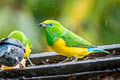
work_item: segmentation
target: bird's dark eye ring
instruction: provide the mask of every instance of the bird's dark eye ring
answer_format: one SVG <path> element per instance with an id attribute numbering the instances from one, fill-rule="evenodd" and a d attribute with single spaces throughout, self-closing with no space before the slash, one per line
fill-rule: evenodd
<path id="1" fill-rule="evenodd" d="M 51 23 L 48 25 L 52 26 L 55 24 Z"/>

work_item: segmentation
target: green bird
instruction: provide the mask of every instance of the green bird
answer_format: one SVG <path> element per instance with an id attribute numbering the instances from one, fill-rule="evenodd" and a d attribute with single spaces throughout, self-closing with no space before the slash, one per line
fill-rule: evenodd
<path id="1" fill-rule="evenodd" d="M 7 38 L 13 38 L 17 39 L 25 46 L 25 50 L 26 52 L 24 54 L 24 58 L 27 59 L 29 60 L 27 61 L 29 61 L 31 65 L 33 65 L 29 58 L 30 52 L 31 54 L 32 46 L 32 42 L 27 38 L 23 32 L 19 31 L 14 31 L 10 33 Z"/>
<path id="2" fill-rule="evenodd" d="M 109 53 L 109 52 L 102 49 L 100 49 L 93 45 L 89 42 L 85 40 L 79 36 L 75 34 L 71 31 L 67 29 L 62 25 L 58 22 L 54 20 L 46 20 L 39 24 L 40 27 L 43 27 L 46 37 L 47 42 L 48 44 L 53 50 L 61 55 L 68 57 L 65 61 L 71 58 L 72 58 L 72 61 L 77 61 L 78 58 L 83 58 L 83 57 L 88 55 L 92 53 L 94 53 L 101 52 L 110 54 Z"/>

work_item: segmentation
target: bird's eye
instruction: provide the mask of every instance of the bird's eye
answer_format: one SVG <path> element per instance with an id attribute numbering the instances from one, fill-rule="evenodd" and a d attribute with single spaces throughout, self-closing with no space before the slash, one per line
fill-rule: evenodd
<path id="1" fill-rule="evenodd" d="M 48 25 L 52 26 L 55 24 L 51 23 Z"/>

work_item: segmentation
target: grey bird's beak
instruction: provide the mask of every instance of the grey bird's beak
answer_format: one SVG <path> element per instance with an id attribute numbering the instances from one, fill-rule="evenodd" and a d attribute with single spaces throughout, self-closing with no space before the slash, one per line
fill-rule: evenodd
<path id="1" fill-rule="evenodd" d="M 37 25 L 41 27 L 46 27 L 46 24 L 42 23 L 41 23 Z"/>

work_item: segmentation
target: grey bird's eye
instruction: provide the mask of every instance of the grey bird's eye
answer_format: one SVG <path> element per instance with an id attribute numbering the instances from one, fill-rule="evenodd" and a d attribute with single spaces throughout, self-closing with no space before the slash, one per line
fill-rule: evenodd
<path id="1" fill-rule="evenodd" d="M 48 25 L 52 26 L 55 24 L 51 23 Z"/>

